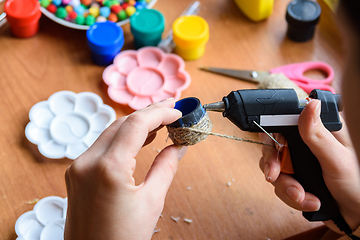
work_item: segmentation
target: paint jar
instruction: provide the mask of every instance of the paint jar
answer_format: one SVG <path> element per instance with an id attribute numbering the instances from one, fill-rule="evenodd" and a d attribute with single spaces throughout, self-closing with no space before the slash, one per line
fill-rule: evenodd
<path id="1" fill-rule="evenodd" d="M 235 2 L 239 9 L 251 20 L 256 22 L 259 21 L 263 20 L 269 17 L 272 13 L 274 2 L 274 0 L 235 0 Z"/>
<path id="2" fill-rule="evenodd" d="M 162 13 L 154 9 L 147 9 L 145 8 L 133 14 L 130 18 L 130 23 L 131 31 L 134 37 L 134 44 L 136 49 L 146 46 L 157 46 L 161 40 L 161 36 L 164 30 L 165 26 L 165 19 Z"/>
<path id="3" fill-rule="evenodd" d="M 102 66 L 106 66 L 112 63 L 114 58 L 120 51 L 124 44 L 124 34 L 122 28 L 113 22 L 107 21 L 105 22 L 98 22 L 92 25 L 86 32 L 88 45 L 92 53 L 92 58 L 95 63 Z"/>
<path id="4" fill-rule="evenodd" d="M 315 31 L 315 28 L 319 21 L 321 12 L 321 7 L 317 2 L 310 0 L 294 0 L 287 5 L 286 19 L 288 23 L 287 36 L 292 40 L 298 42 L 304 42 L 312 39 Z"/>
<path id="5" fill-rule="evenodd" d="M 17 37 L 22 38 L 26 38 L 34 36 L 38 32 L 39 28 L 39 20 L 41 16 L 40 5 L 39 0 L 8 0 L 5 4 L 4 9 L 6 13 L 7 21 L 9 22 L 12 34 Z"/>
<path id="6" fill-rule="evenodd" d="M 207 22 L 202 18 L 198 16 L 182 16 L 175 20 L 172 27 L 173 29 L 173 40 L 176 45 L 175 48 L 175 53 L 182 57 L 185 60 L 194 60 L 200 58 L 204 53 L 206 44 L 209 38 L 209 27 Z"/>

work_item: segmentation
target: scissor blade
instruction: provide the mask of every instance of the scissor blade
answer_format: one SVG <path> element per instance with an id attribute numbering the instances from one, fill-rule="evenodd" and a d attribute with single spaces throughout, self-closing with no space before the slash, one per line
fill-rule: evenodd
<path id="1" fill-rule="evenodd" d="M 206 71 L 234 78 L 242 80 L 244 80 L 257 83 L 261 82 L 268 74 L 269 76 L 269 72 L 265 71 L 242 70 L 225 69 L 221 68 L 207 67 L 202 67 L 199 69 Z"/>

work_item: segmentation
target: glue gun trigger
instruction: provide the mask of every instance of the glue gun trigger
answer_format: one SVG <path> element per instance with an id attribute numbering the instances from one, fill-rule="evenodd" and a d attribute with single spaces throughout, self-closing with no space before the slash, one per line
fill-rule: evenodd
<path id="1" fill-rule="evenodd" d="M 293 167 L 289 150 L 287 143 L 288 142 L 286 142 L 281 153 L 280 154 L 281 170 L 279 170 L 283 173 L 290 174 L 294 174 L 294 170 Z"/>

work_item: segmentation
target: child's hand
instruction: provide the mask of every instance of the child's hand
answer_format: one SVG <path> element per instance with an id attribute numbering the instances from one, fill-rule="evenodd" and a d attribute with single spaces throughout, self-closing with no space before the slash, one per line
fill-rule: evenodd
<path id="1" fill-rule="evenodd" d="M 348 224 L 354 231 L 360 224 L 360 178 L 359 163 L 357 159 L 348 134 L 344 121 L 342 130 L 331 133 L 324 127 L 320 119 L 320 100 L 313 100 L 308 104 L 299 117 L 299 131 L 302 138 L 320 162 L 323 173 L 323 177 L 328 188 L 339 205 L 341 213 Z M 305 192 L 303 188 L 295 179 L 288 175 L 280 172 L 280 163 L 278 159 L 278 149 L 264 146 L 263 149 L 263 156 L 260 160 L 260 167 L 264 173 L 267 181 L 271 182 L 274 185 L 277 196 L 288 205 L 300 211 L 317 211 L 320 207 L 320 201 L 317 197 L 310 193 Z M 264 134 L 261 134 L 261 138 L 265 143 L 273 144 L 272 140 Z M 327 221 L 326 225 L 335 231 L 339 231 L 332 221 Z M 275 135 L 280 144 L 285 142 L 284 137 L 280 135 Z"/>
<path id="2" fill-rule="evenodd" d="M 135 239 L 143 240 L 151 238 L 158 219 L 163 209 L 165 197 L 176 172 L 179 161 L 186 152 L 186 148 L 172 145 L 165 148 L 158 154 L 144 182 L 136 187 L 133 175 L 136 165 L 136 156 L 141 147 L 151 142 L 156 137 L 156 131 L 163 126 L 171 123 L 181 117 L 181 112 L 174 109 L 174 100 L 165 100 L 161 102 L 153 104 L 148 107 L 116 120 L 83 155 L 76 159 L 66 172 L 66 181 L 68 196 L 68 206 L 65 230 L 65 240 L 98 240 L 102 239 L 111 240 L 124 239 L 128 240 Z"/>

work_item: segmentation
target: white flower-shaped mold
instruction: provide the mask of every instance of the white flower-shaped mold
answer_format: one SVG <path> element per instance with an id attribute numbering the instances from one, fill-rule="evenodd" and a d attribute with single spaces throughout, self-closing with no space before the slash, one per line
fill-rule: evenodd
<path id="1" fill-rule="evenodd" d="M 30 109 L 29 115 L 30 121 L 27 125 L 25 130 L 25 134 L 28 140 L 34 144 L 38 145 L 38 149 L 42 155 L 48 158 L 57 159 L 66 157 L 70 159 L 75 159 L 88 149 L 98 137 L 116 118 L 116 114 L 113 108 L 107 105 L 103 104 L 101 97 L 94 93 L 88 92 L 76 93 L 69 91 L 60 91 L 51 95 L 47 101 L 43 101 L 36 104 Z"/>
<path id="2" fill-rule="evenodd" d="M 67 206 L 67 199 L 55 196 L 51 196 L 41 199 L 34 207 L 34 209 L 23 214 L 19 217 L 15 224 L 15 231 L 18 237 L 16 240 L 63 240 L 65 222 Z"/>

